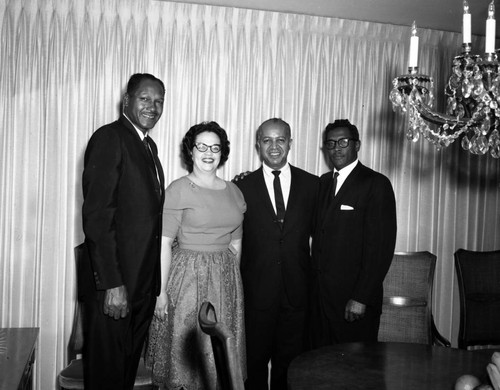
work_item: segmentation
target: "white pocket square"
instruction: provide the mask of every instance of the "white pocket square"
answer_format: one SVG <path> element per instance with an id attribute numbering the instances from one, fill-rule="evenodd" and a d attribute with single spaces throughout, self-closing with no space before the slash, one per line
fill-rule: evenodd
<path id="1" fill-rule="evenodd" d="M 348 205 L 343 205 L 343 203 L 340 207 L 340 210 L 354 210 L 354 208 L 353 207 Z"/>

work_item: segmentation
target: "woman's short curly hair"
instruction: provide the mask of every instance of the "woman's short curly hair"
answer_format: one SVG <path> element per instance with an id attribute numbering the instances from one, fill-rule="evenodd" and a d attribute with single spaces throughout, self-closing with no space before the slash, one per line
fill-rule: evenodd
<path id="1" fill-rule="evenodd" d="M 204 132 L 211 132 L 216 134 L 220 138 L 221 152 L 219 167 L 223 165 L 227 161 L 230 150 L 230 143 L 228 139 L 226 131 L 217 123 L 213 121 L 209 122 L 202 122 L 191 127 L 185 135 L 182 141 L 182 158 L 187 167 L 189 172 L 192 172 L 193 168 L 192 151 L 195 146 L 196 138 L 198 135 Z"/>

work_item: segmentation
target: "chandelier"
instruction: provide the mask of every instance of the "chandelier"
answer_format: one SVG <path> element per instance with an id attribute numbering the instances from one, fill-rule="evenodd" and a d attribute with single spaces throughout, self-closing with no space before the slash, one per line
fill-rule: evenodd
<path id="1" fill-rule="evenodd" d="M 415 21 L 412 25 L 408 74 L 396 77 L 393 81 L 393 88 L 389 96 L 394 111 L 407 114 L 409 119 L 406 135 L 409 140 L 417 142 L 421 136 L 432 143 L 439 149 L 446 147 L 461 137 L 461 147 L 474 154 L 483 155 L 489 152 L 495 158 L 500 158 L 500 49 L 495 52 L 495 33 L 494 0 L 489 4 L 486 25 L 486 43 L 484 56 L 471 54 L 471 16 L 467 1 L 464 2 L 462 54 L 454 57 L 451 75 L 445 88 L 447 99 L 446 114 L 438 113 L 432 109 L 434 101 L 432 77 L 418 73 L 418 39 Z"/>

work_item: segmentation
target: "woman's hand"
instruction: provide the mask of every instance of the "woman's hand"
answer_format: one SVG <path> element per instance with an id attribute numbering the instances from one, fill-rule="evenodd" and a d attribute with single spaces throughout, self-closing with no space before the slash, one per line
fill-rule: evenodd
<path id="1" fill-rule="evenodd" d="M 160 294 L 157 298 L 156 304 L 154 312 L 154 316 L 163 321 L 166 319 L 167 307 L 168 307 L 167 286 L 169 272 L 172 255 L 172 245 L 174 238 L 162 236 L 161 241 L 161 279 Z"/>
<path id="2" fill-rule="evenodd" d="M 168 304 L 168 300 L 167 293 L 165 292 L 161 292 L 157 299 L 154 314 L 157 318 L 163 321 L 166 319 L 167 310 Z"/>

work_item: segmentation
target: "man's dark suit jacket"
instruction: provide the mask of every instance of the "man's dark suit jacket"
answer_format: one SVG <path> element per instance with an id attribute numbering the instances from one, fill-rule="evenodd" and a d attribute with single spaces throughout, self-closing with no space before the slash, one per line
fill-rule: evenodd
<path id="1" fill-rule="evenodd" d="M 291 173 L 291 184 L 284 222 L 282 230 L 276 220 L 276 215 L 266 186 L 262 167 L 236 183 L 244 195 L 247 206 L 243 224 L 243 233 L 241 267 L 246 307 L 261 310 L 269 308 L 273 303 L 280 299 L 278 287 L 283 280 L 284 289 L 290 304 L 297 308 L 305 308 L 308 294 L 307 289 L 309 281 L 311 264 L 309 240 L 312 233 L 318 192 L 318 177 L 290 165 Z"/>
<path id="2" fill-rule="evenodd" d="M 160 286 L 160 256 L 161 220 L 164 191 L 164 174 L 158 157 L 156 144 L 150 138 L 150 144 L 158 171 L 159 183 L 147 151 L 134 126 L 123 115 L 118 120 L 97 130 L 90 139 L 85 153 L 83 183 L 84 200 L 83 209 L 83 224 L 87 249 L 91 261 L 84 259 L 79 270 L 79 297 L 95 296 L 97 291 L 125 285 L 131 302 L 147 294 L 158 295 Z"/>
<path id="3" fill-rule="evenodd" d="M 343 321 L 346 304 L 350 298 L 367 305 L 367 310 L 380 315 L 383 295 L 382 284 L 391 263 L 395 247 L 396 233 L 396 210 L 394 193 L 390 182 L 387 177 L 358 163 L 329 205 L 332 188 L 332 171 L 320 177 L 320 205 L 318 209 L 318 218 L 312 247 L 315 276 L 314 289 L 321 299 L 328 318 L 334 322 Z"/>

